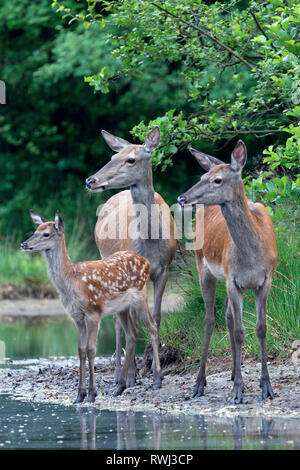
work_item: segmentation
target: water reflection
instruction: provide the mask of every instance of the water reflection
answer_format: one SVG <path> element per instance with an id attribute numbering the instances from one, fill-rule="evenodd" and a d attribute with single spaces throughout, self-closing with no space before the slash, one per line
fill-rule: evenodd
<path id="1" fill-rule="evenodd" d="M 66 407 L 58 405 L 31 403 L 14 400 L 6 395 L 0 395 L 0 449 L 89 449 L 139 450 L 143 449 L 156 450 L 169 450 L 182 449 L 187 450 L 244 449 L 300 449 L 300 419 L 285 419 L 281 418 L 267 419 L 262 417 L 252 418 L 238 416 L 233 418 L 206 416 L 194 416 L 136 412 L 130 411 L 115 411 L 99 410 L 93 406 Z"/>
<path id="2" fill-rule="evenodd" d="M 290 439 L 285 442 L 283 436 L 273 433 L 274 419 L 258 418 L 244 418 L 240 416 L 232 418 L 220 418 L 197 415 L 191 417 L 185 416 L 180 418 L 155 413 L 141 414 L 144 420 L 145 432 L 141 433 L 140 413 L 136 413 L 132 411 L 117 411 L 109 413 L 115 413 L 116 419 L 116 431 L 117 435 L 116 450 L 131 450 L 142 449 L 141 440 L 145 441 L 145 434 L 150 441 L 146 448 L 154 450 L 173 449 L 198 449 L 205 450 L 212 449 L 231 448 L 235 450 L 242 450 L 244 442 L 244 448 L 252 448 L 266 450 L 273 448 L 290 448 L 292 443 Z M 78 414 L 80 419 L 81 441 L 80 449 L 96 449 L 96 417 L 101 413 L 92 406 L 88 410 L 80 407 Z M 299 420 L 291 420 L 290 424 L 296 425 L 290 432 L 295 432 L 298 425 L 298 433 L 293 444 L 293 449 L 300 448 Z M 284 423 L 286 428 L 286 420 L 277 419 L 280 429 Z M 226 444 L 230 437 L 232 438 L 232 447 Z M 179 432 L 177 440 L 173 435 Z M 212 441 L 219 444 L 212 447 Z M 184 446 L 180 446 L 179 442 L 184 442 Z M 87 430 L 87 421 L 90 425 Z M 181 428 L 177 429 L 180 423 Z M 227 434 L 226 439 L 223 434 Z"/>
<path id="3" fill-rule="evenodd" d="M 96 450 L 96 411 L 92 406 L 88 413 L 85 409 L 77 407 L 77 413 L 79 417 L 80 427 L 80 443 L 81 441 L 80 448 L 82 450 Z"/>

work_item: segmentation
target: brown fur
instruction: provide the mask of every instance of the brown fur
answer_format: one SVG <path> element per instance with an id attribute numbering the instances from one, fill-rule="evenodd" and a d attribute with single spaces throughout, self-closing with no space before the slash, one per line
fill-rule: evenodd
<path id="1" fill-rule="evenodd" d="M 94 261 L 79 263 L 73 265 L 73 270 L 75 277 L 75 283 L 78 284 L 83 301 L 86 306 L 101 313 L 107 301 L 117 296 L 131 288 L 137 288 L 140 292 L 150 279 L 150 262 L 141 256 L 129 251 L 125 251 L 115 253 L 104 260 Z"/>
<path id="2" fill-rule="evenodd" d="M 111 197 L 99 213 L 97 222 L 95 228 L 95 241 L 102 256 L 104 257 L 108 256 L 117 251 L 134 250 L 133 241 L 128 235 L 128 228 L 135 218 L 135 213 L 131 194 L 129 190 L 125 190 Z M 157 193 L 155 193 L 155 202 L 159 207 L 162 218 L 162 223 L 166 224 L 170 223 L 170 238 L 168 242 L 170 264 L 175 255 L 177 242 L 176 239 L 176 230 L 174 220 L 170 215 L 169 207 L 161 196 Z M 107 230 L 107 227 L 114 226 L 112 222 L 114 217 L 116 217 L 117 223 L 117 235 L 116 239 L 110 238 L 104 238 L 99 236 L 102 230 Z M 120 224 L 120 211 L 122 219 Z M 126 212 L 127 217 L 123 216 Z"/>
<path id="3" fill-rule="evenodd" d="M 196 261 L 198 270 L 201 269 L 203 257 L 207 258 L 207 261 L 217 265 L 222 265 L 226 274 L 228 271 L 228 264 L 231 255 L 232 241 L 226 222 L 222 214 L 220 206 L 206 206 L 204 209 L 204 237 L 202 249 L 195 250 Z M 272 221 L 268 213 L 263 205 L 259 203 L 251 203 L 245 198 L 245 206 L 247 209 L 249 220 L 253 226 L 254 230 L 258 233 L 263 245 L 263 251 L 265 260 L 270 267 L 270 271 L 273 272 L 277 262 L 276 238 Z M 197 236 L 197 223 L 200 224 L 198 217 L 196 217 L 195 226 L 195 236 Z"/>

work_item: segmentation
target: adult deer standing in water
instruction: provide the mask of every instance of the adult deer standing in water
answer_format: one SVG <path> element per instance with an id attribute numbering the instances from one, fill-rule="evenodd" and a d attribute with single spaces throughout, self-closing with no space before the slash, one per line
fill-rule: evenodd
<path id="1" fill-rule="evenodd" d="M 23 251 L 34 252 L 44 251 L 49 274 L 54 285 L 60 294 L 62 303 L 66 311 L 70 314 L 76 325 L 78 332 L 78 349 L 80 361 L 80 368 L 78 394 L 75 403 L 81 403 L 86 395 L 85 375 L 86 357 L 88 358 L 90 378 L 88 397 L 89 402 L 95 402 L 96 392 L 94 376 L 94 362 L 99 325 L 102 318 L 110 314 L 116 314 L 124 329 L 126 336 L 126 355 L 118 386 L 114 395 L 120 395 L 125 388 L 129 367 L 133 360 L 137 333 L 128 313 L 132 307 L 138 312 L 145 323 L 150 336 L 153 349 L 153 386 L 158 389 L 161 385 L 157 328 L 148 308 L 147 295 L 147 287 L 150 277 L 150 262 L 138 254 L 128 251 L 117 252 L 104 260 L 73 263 L 69 257 L 65 242 L 63 221 L 57 212 L 54 221 L 50 221 L 31 211 L 31 216 L 37 228 L 34 234 L 20 246 Z"/>
<path id="2" fill-rule="evenodd" d="M 159 329 L 161 317 L 161 303 L 169 272 L 169 268 L 176 251 L 175 225 L 168 206 L 160 195 L 154 191 L 152 175 L 152 154 L 159 144 L 160 138 L 160 129 L 156 126 L 147 136 L 144 145 L 134 145 L 103 130 L 102 134 L 109 147 L 116 153 L 106 165 L 95 174 L 86 179 L 87 189 L 93 192 L 130 187 L 130 190 L 123 191 L 111 197 L 100 211 L 95 229 L 95 239 L 102 258 L 106 257 L 117 251 L 131 250 L 145 257 L 150 261 L 151 269 L 151 280 L 154 286 L 154 301 L 153 316 Z M 116 380 L 118 381 L 121 365 L 121 325 L 116 320 Z M 133 363 L 129 373 L 127 386 L 132 386 L 135 382 L 136 369 Z M 117 227 L 116 233 L 107 238 L 107 227 Z M 141 212 L 144 218 L 141 222 Z"/>
<path id="3" fill-rule="evenodd" d="M 230 164 L 225 164 L 219 160 L 196 150 L 190 149 L 200 165 L 208 172 L 189 190 L 177 199 L 182 207 L 193 204 L 204 204 L 204 237 L 202 249 L 196 250 L 196 260 L 200 284 L 205 305 L 205 335 L 202 358 L 193 396 L 203 396 L 206 380 L 205 369 L 209 344 L 215 320 L 215 300 L 216 280 L 226 281 L 227 298 L 225 304 L 226 319 L 229 330 L 233 360 L 232 379 L 234 383 L 231 399 L 231 404 L 242 403 L 243 386 L 241 370 L 241 351 L 244 338 L 244 330 L 242 322 L 242 313 L 243 293 L 247 288 L 254 291 L 257 315 L 256 330 L 260 345 L 262 367 L 260 385 L 262 389 L 262 398 L 274 398 L 267 367 L 265 346 L 266 330 L 266 306 L 271 283 L 272 272 L 275 268 L 277 259 L 276 240 L 273 224 L 263 204 L 249 202 L 245 195 L 244 187 L 241 177 L 241 172 L 246 162 L 247 154 L 245 144 L 240 140 L 232 153 Z M 197 211 L 195 232 L 196 236 L 202 222 Z"/>

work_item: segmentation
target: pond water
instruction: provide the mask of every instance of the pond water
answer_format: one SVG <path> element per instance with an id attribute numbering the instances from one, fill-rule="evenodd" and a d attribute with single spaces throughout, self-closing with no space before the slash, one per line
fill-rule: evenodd
<path id="1" fill-rule="evenodd" d="M 82 449 L 149 450 L 242 449 L 259 449 L 263 450 L 272 449 L 300 449 L 300 420 L 296 419 L 232 418 L 221 418 L 209 416 L 177 416 L 169 414 L 162 414 L 127 411 L 101 411 L 92 406 L 68 406 L 23 402 L 2 394 L 0 398 L 0 449 Z"/>
<path id="2" fill-rule="evenodd" d="M 5 356 L 14 359 L 38 357 L 63 356 L 73 356 L 78 354 L 77 331 L 74 322 L 66 316 L 43 317 L 23 318 L 17 320 L 6 322 L 0 321 L 0 339 L 5 345 Z M 110 316 L 102 320 L 97 343 L 97 356 L 112 355 L 115 349 L 115 332 L 114 328 L 113 317 Z M 136 353 L 141 354 L 144 350 L 146 342 L 141 327 L 136 347 Z"/>
<path id="3" fill-rule="evenodd" d="M 16 399 L 6 394 L 0 394 L 0 449 L 85 449 L 152 450 L 239 449 L 300 449 L 300 419 L 266 418 L 228 418 L 209 416 L 194 416 L 135 412 L 131 411 L 115 411 L 99 410 L 93 406 L 83 406 L 79 407 L 27 402 Z M 52 319 L 48 318 L 26 319 L 10 322 L 0 322 L 0 338 L 5 344 L 5 356 L 13 359 L 77 355 L 77 338 L 76 329 L 72 321 L 65 317 Z M 98 338 L 97 355 L 112 355 L 115 347 L 114 325 L 112 317 L 103 320 Z M 143 353 L 145 341 L 141 333 L 137 346 L 137 353 Z M 4 363 L 1 367 L 8 367 Z"/>

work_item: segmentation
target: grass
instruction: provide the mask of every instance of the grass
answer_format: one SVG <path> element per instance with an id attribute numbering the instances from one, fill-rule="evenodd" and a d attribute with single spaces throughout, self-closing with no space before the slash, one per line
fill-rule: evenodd
<path id="1" fill-rule="evenodd" d="M 277 233 L 278 262 L 268 300 L 267 319 L 267 353 L 274 356 L 280 355 L 288 355 L 292 341 L 300 338 L 300 276 L 300 247 L 299 226 L 297 222 L 299 218 L 299 208 L 291 207 L 284 208 L 287 223 L 283 230 Z M 179 348 L 183 360 L 189 359 L 193 362 L 201 357 L 202 346 L 204 337 L 204 306 L 198 282 L 198 276 L 193 255 L 184 253 L 184 260 L 179 261 L 176 275 L 179 288 L 183 293 L 185 300 L 184 306 L 177 311 L 171 312 L 162 319 L 160 331 L 161 340 L 166 346 Z M 210 354 L 217 356 L 226 355 L 230 356 L 230 345 L 229 336 L 226 325 L 223 305 L 226 297 L 225 283 L 218 282 L 216 297 L 216 324 L 210 346 Z M 245 330 L 244 352 L 259 356 L 259 345 L 256 335 L 256 315 L 254 297 L 252 291 L 247 291 L 244 297 L 243 316 L 243 322 Z"/>
<path id="2" fill-rule="evenodd" d="M 42 283 L 50 283 L 45 261 L 44 257 L 42 253 L 24 253 L 19 248 L 21 240 L 17 237 L 11 237 L 0 241 L 0 284 L 8 282 L 16 284 L 33 284 L 38 285 Z M 99 256 L 92 233 L 87 233 L 86 227 L 77 216 L 71 229 L 66 228 L 66 242 L 71 259 L 76 262 L 99 258 Z M 35 231 L 33 227 L 32 233 Z"/>

